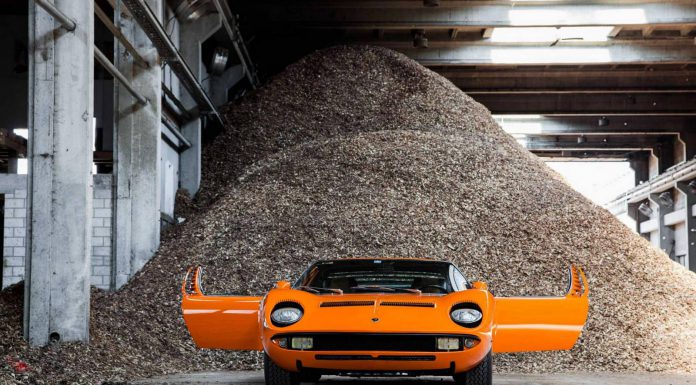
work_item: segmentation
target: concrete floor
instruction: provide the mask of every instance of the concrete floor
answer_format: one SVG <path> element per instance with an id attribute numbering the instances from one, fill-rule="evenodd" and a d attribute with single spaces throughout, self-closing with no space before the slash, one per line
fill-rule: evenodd
<path id="1" fill-rule="evenodd" d="M 530 375 L 520 375 L 508 374 L 494 375 L 494 385 L 500 385 L 696 385 L 696 375 L 684 375 L 657 373 L 566 373 L 564 374 Z M 146 385 L 256 385 L 264 383 L 262 371 L 239 371 L 237 372 L 204 372 L 170 375 L 137 381 L 133 384 Z M 439 377 L 429 377 L 398 379 L 390 378 L 382 379 L 368 378 L 359 380 L 351 378 L 328 376 L 322 378 L 319 385 L 453 385 L 451 378 Z"/>

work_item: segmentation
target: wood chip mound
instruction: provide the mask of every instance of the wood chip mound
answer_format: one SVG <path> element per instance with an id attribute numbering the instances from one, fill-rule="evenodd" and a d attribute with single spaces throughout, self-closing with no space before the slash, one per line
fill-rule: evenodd
<path id="1" fill-rule="evenodd" d="M 232 125 L 205 149 L 206 171 L 201 198 L 178 213 L 187 220 L 165 232 L 159 254 L 121 291 L 109 294 L 93 290 L 91 345 L 69 344 L 39 349 L 28 348 L 21 338 L 21 284 L 0 293 L 0 383 L 102 383 L 177 371 L 259 368 L 259 354 L 195 350 L 185 328 L 179 310 L 179 284 L 187 266 L 200 263 L 206 267 L 204 282 L 207 292 L 263 293 L 278 279 L 294 279 L 312 260 L 350 256 L 406 256 L 452 260 L 473 280 L 486 280 L 497 295 L 561 295 L 566 287 L 566 268 L 571 262 L 583 265 L 590 279 L 590 318 L 578 344 L 571 351 L 497 355 L 494 362 L 498 372 L 618 371 L 696 371 L 696 275 L 674 263 L 612 217 L 568 187 L 561 178 L 500 130 L 486 110 L 444 79 L 398 53 L 374 47 L 336 47 L 313 54 L 290 67 L 262 89 L 225 111 Z"/>

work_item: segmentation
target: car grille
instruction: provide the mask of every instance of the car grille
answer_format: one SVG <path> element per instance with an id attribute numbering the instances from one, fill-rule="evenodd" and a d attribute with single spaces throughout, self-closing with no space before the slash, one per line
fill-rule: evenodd
<path id="1" fill-rule="evenodd" d="M 396 355 L 380 355 L 375 357 L 368 355 L 336 355 L 318 354 L 314 357 L 318 360 L 359 360 L 388 361 L 435 361 L 436 357 L 432 355 L 404 355 L 400 356 Z"/>
<path id="2" fill-rule="evenodd" d="M 437 337 L 460 338 L 460 351 L 463 346 L 463 338 L 477 338 L 473 336 L 441 334 L 405 334 L 383 333 L 295 333 L 289 334 L 275 335 L 274 339 L 280 337 L 313 337 L 313 348 L 308 350 L 317 351 L 393 351 L 416 352 L 436 352 L 440 351 L 437 347 Z"/>

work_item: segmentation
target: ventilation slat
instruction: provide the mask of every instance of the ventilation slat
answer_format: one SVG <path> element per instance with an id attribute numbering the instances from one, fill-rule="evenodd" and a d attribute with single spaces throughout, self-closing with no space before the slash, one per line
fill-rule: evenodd
<path id="1" fill-rule="evenodd" d="M 408 307 L 423 307 L 434 308 L 435 304 L 434 303 L 422 302 L 415 302 L 395 301 L 386 301 L 379 304 L 382 306 Z"/>
<path id="2" fill-rule="evenodd" d="M 322 302 L 320 306 L 321 307 L 339 307 L 360 306 L 372 306 L 374 305 L 374 301 L 331 301 L 329 302 Z"/>

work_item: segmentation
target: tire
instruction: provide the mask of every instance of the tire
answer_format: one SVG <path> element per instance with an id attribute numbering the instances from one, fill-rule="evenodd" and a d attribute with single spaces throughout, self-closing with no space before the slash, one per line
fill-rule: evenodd
<path id="1" fill-rule="evenodd" d="M 303 372 L 300 374 L 300 378 L 301 382 L 311 383 L 315 383 L 320 381 L 322 375 L 320 373 L 314 372 Z"/>
<path id="2" fill-rule="evenodd" d="M 278 366 L 270 359 L 268 355 L 264 353 L 264 369 L 265 385 L 298 385 L 300 382 L 300 373 L 290 372 L 285 370 Z"/>
<path id="3" fill-rule="evenodd" d="M 453 375 L 456 385 L 492 385 L 492 354 L 490 351 L 483 360 L 475 367 L 466 372 Z"/>

